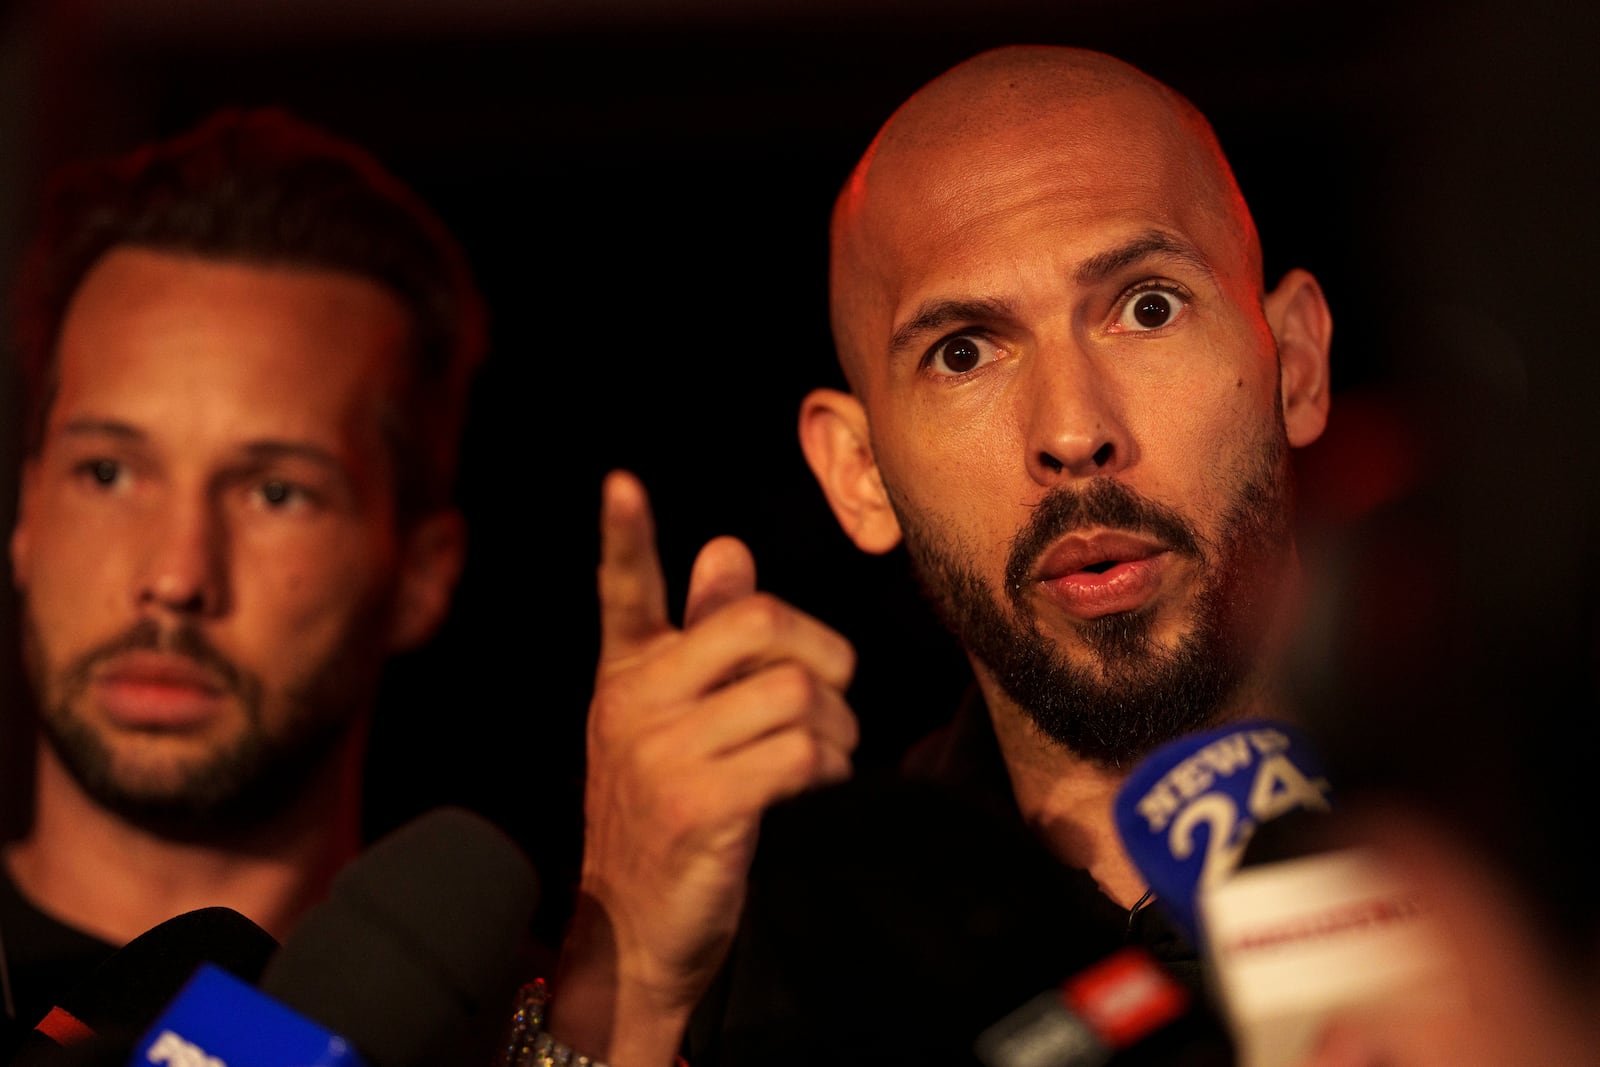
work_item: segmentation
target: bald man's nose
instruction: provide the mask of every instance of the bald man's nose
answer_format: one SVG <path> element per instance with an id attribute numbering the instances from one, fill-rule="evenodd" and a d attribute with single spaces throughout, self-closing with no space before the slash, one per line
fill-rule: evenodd
<path id="1" fill-rule="evenodd" d="M 150 517 L 145 533 L 143 565 L 138 580 L 137 599 L 141 609 L 197 615 L 214 614 L 221 609 L 225 592 L 227 541 L 225 523 L 207 502 L 198 502 L 168 507 Z"/>
<path id="2" fill-rule="evenodd" d="M 1114 473 L 1131 460 L 1133 452 L 1132 440 L 1122 420 L 1112 385 L 1097 365 L 1095 358 L 1075 344 L 1061 344 L 1039 350 L 1023 383 L 1026 412 L 1027 460 L 1030 476 L 1041 485 L 1050 486 L 1062 481 Z"/>

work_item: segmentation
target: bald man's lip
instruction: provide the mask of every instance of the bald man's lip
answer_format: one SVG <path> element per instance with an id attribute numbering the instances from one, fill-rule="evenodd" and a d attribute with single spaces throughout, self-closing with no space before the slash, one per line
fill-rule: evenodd
<path id="1" fill-rule="evenodd" d="M 114 724 L 131 729 L 181 729 L 199 726 L 209 721 L 229 697 L 228 687 L 214 672 L 191 659 L 170 653 L 138 651 L 119 654 L 102 665 L 92 676 L 91 686 L 96 700 Z"/>
<path id="2" fill-rule="evenodd" d="M 1149 602 L 1157 592 L 1171 556 L 1165 545 L 1138 534 L 1115 531 L 1103 531 L 1087 535 L 1072 535 L 1056 543 L 1041 558 L 1034 571 L 1034 578 L 1053 601 L 1077 618 L 1087 620 L 1121 612 L 1137 610 Z"/>

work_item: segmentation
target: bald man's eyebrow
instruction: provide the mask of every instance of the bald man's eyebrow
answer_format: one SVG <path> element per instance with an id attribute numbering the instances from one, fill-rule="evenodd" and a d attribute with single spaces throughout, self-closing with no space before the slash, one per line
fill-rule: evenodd
<path id="1" fill-rule="evenodd" d="M 1158 256 L 1177 259 L 1204 273 L 1209 278 L 1214 278 L 1214 273 L 1208 262 L 1188 243 L 1165 231 L 1151 230 L 1137 236 L 1123 245 L 1092 256 L 1081 264 L 1074 273 L 1075 282 L 1084 286 L 1090 286 L 1103 282 L 1125 269 L 1147 258 Z"/>
<path id="2" fill-rule="evenodd" d="M 1012 307 L 1004 301 L 989 299 L 969 300 L 942 300 L 930 302 L 920 307 L 912 318 L 894 330 L 890 339 L 889 350 L 891 354 L 897 353 L 925 334 L 942 330 L 954 324 L 1015 317 Z"/>

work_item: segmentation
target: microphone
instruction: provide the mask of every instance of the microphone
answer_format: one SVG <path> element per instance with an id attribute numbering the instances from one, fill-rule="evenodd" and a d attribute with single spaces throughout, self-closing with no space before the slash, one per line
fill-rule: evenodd
<path id="1" fill-rule="evenodd" d="M 1123 842 L 1168 915 L 1189 932 L 1201 954 L 1209 987 L 1237 1047 L 1239 1067 L 1291 1067 L 1309 1056 L 1332 1014 L 1366 1004 L 1405 1002 L 1409 1008 L 1447 1002 L 1453 991 L 1439 934 L 1424 896 L 1396 878 L 1364 850 L 1340 843 L 1334 831 L 1331 792 L 1320 761 L 1306 734 L 1286 722 L 1252 719 L 1179 739 L 1155 751 L 1137 766 L 1116 797 L 1116 818 Z"/>
<path id="2" fill-rule="evenodd" d="M 1280 720 L 1252 719 L 1181 737 L 1156 749 L 1135 767 L 1114 798 L 1115 820 L 1122 843 L 1154 894 L 1156 902 L 1198 949 L 1202 944 L 1196 916 L 1196 897 L 1206 888 L 1218 884 L 1239 867 L 1245 849 L 1259 827 L 1297 812 L 1299 817 L 1331 811 L 1330 789 L 1318 755 L 1303 731 Z"/>
<path id="3" fill-rule="evenodd" d="M 462 808 L 446 807 L 428 812 L 376 842 L 338 875 L 327 898 L 309 911 L 263 969 L 256 989 L 214 968 L 203 968 L 143 1035 L 127 1064 L 206 1064 L 216 1060 L 234 1067 L 335 1067 L 417 1067 L 490 1061 L 509 1015 L 540 884 L 531 862 L 511 838 L 489 821 Z"/>
<path id="4" fill-rule="evenodd" d="M 1050 989 L 1040 993 L 980 1033 L 972 1048 L 983 1067 L 1157 1067 L 1235 1067 L 1235 1051 L 1229 1035 L 1221 1023 L 1188 987 L 1174 977 L 1147 949 L 1129 944 Z"/>
<path id="5" fill-rule="evenodd" d="M 1203 891 L 1199 903 L 1206 952 L 1218 995 L 1240 1050 L 1239 1067 L 1292 1067 L 1313 1053 L 1328 1021 L 1337 1014 L 1366 1007 L 1403 1010 L 1412 1013 L 1459 1009 L 1464 1006 L 1442 930 L 1424 892 L 1403 881 L 1365 849 L 1350 847 L 1254 865 L 1247 863 L 1226 880 Z"/>
<path id="6" fill-rule="evenodd" d="M 87 1058 L 95 1048 L 130 1047 L 202 964 L 210 964 L 244 981 L 256 981 L 279 944 L 270 934 L 240 913 L 225 907 L 208 907 L 174 916 L 132 939 L 77 981 L 20 1041 L 10 1062 L 16 1067 L 39 1067 Z"/>
<path id="7" fill-rule="evenodd" d="M 1275 720 L 1253 719 L 1182 737 L 1155 750 L 1135 767 L 1117 794 L 1113 810 L 1120 838 L 1151 891 L 1157 907 L 1210 967 L 1197 907 L 1211 887 L 1226 883 L 1242 864 L 1269 861 L 1319 838 L 1331 806 L 1328 779 L 1308 736 L 1293 725 Z M 1239 1062 L 1242 1019 L 1226 1012 L 1235 1005 L 1217 1003 L 1209 986 L 1194 990 L 1176 980 L 1148 951 L 1129 945 L 1034 998 L 986 1030 L 975 1047 L 986 1067 L 1097 1067 L 1115 1064 L 1233 1065 Z"/>

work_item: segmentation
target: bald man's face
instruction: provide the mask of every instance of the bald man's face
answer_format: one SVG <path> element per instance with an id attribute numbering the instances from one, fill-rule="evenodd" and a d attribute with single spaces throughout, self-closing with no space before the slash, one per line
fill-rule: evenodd
<path id="1" fill-rule="evenodd" d="M 1215 715 L 1248 671 L 1275 578 L 1290 558 L 1287 446 L 1274 335 L 1263 311 L 1258 258 L 1247 214 L 1217 156 L 1159 93 L 1128 89 L 1052 113 L 886 140 L 865 176 L 847 191 L 845 223 L 836 234 L 835 316 L 842 352 L 867 418 L 875 462 L 918 573 L 979 668 L 1058 740 L 1084 754 L 1119 763 Z"/>

